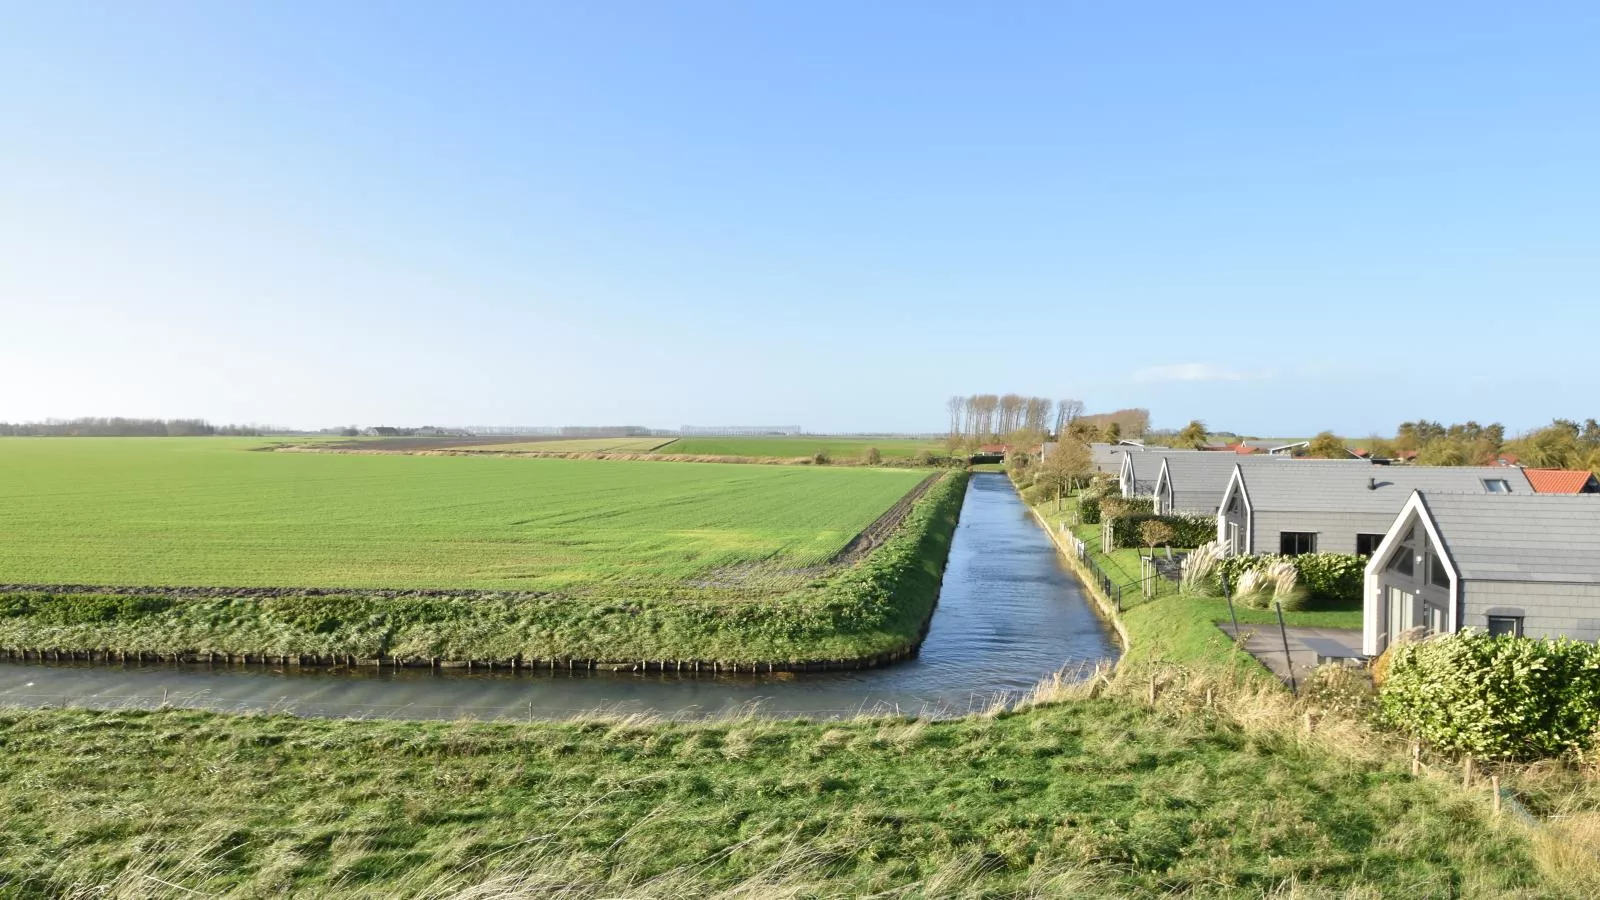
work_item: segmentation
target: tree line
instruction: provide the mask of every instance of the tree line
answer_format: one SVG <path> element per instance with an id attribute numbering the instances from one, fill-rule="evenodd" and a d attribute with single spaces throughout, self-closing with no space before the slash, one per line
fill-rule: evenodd
<path id="1" fill-rule="evenodd" d="M 1328 458 L 1348 458 L 1353 448 L 1374 457 L 1411 460 L 1421 465 L 1452 466 L 1494 465 L 1503 459 L 1514 459 L 1517 464 L 1533 467 L 1600 471 L 1600 422 L 1592 417 L 1581 422 L 1558 418 L 1549 425 L 1509 439 L 1501 423 L 1482 425 L 1475 421 L 1447 425 L 1423 419 L 1401 423 L 1393 437 L 1371 436 L 1354 444 L 1327 431 L 1312 439 L 1307 455 Z"/>
<path id="2" fill-rule="evenodd" d="M 262 432 L 257 428 L 237 425 L 215 426 L 202 419 L 149 419 L 114 417 L 85 417 L 68 420 L 49 420 L 37 423 L 0 423 L 0 436 L 209 436 L 220 435 L 243 436 L 260 436 Z"/>

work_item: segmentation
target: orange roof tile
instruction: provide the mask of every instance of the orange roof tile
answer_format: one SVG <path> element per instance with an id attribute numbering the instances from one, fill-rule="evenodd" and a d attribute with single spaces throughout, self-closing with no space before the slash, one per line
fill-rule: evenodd
<path id="1" fill-rule="evenodd" d="M 1545 469 L 1526 468 L 1524 472 L 1537 493 L 1557 493 L 1572 494 L 1581 493 L 1592 477 L 1591 472 L 1579 470 Z"/>

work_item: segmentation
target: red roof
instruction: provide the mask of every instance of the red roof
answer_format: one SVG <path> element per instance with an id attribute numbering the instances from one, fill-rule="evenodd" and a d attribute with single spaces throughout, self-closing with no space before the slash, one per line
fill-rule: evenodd
<path id="1" fill-rule="evenodd" d="M 1528 468 L 1523 470 L 1537 493 L 1572 494 L 1582 493 L 1593 476 L 1591 472 L 1579 470 L 1545 469 Z"/>
<path id="2" fill-rule="evenodd" d="M 980 453 L 989 454 L 1004 453 L 1008 451 L 1008 445 L 1002 444 L 984 444 L 978 448 Z"/>

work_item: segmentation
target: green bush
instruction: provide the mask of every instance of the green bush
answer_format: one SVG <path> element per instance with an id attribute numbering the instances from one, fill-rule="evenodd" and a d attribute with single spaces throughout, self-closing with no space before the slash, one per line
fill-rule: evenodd
<path id="1" fill-rule="evenodd" d="M 879 465 L 882 461 L 882 455 L 879 449 L 875 447 L 868 447 L 864 454 L 864 459 L 867 465 Z"/>
<path id="2" fill-rule="evenodd" d="M 1097 496 L 1091 496 L 1087 492 L 1079 497 L 1077 509 L 1080 523 L 1085 524 L 1100 524 L 1102 516 L 1101 498 Z"/>
<path id="3" fill-rule="evenodd" d="M 1352 554 L 1317 553 L 1286 556 L 1273 554 L 1261 555 L 1236 555 L 1219 561 L 1216 572 L 1219 577 L 1225 576 L 1230 585 L 1236 585 L 1241 575 L 1247 570 L 1262 569 L 1281 559 L 1288 559 L 1294 564 L 1298 573 L 1299 583 L 1306 591 L 1309 601 L 1327 604 L 1359 602 L 1364 588 L 1364 575 L 1367 558 Z"/>
<path id="4" fill-rule="evenodd" d="M 1491 759 L 1529 759 L 1583 751 L 1591 747 L 1600 724 L 1600 649 L 1594 644 L 1563 639 L 1554 641 L 1506 636 L 1492 637 L 1474 628 L 1458 634 L 1395 647 L 1380 699 L 1383 719 L 1439 749 Z"/>
<path id="5" fill-rule="evenodd" d="M 1157 521 L 1167 524 L 1173 531 L 1172 546 L 1190 548 L 1215 540 L 1216 532 L 1215 520 L 1207 517 L 1184 515 L 1157 515 L 1151 511 L 1118 515 L 1105 514 L 1112 522 L 1112 534 L 1114 546 L 1121 548 L 1147 546 L 1142 542 L 1141 527 L 1145 522 Z"/>

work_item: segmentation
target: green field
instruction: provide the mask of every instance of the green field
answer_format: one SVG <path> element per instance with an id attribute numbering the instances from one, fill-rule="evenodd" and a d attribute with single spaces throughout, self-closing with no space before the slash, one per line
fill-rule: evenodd
<path id="1" fill-rule="evenodd" d="M 778 571 L 822 563 L 920 481 L 924 474 L 901 470 L 741 467 L 716 465 L 243 452 L 252 442 L 218 439 L 0 438 L 0 583 L 422 588 L 467 587 L 549 591 L 620 582 L 664 587 L 731 566 L 757 564 Z"/>
<path id="2" fill-rule="evenodd" d="M 882 439 L 815 436 L 797 437 L 685 437 L 665 446 L 659 452 L 668 454 L 782 458 L 811 457 L 821 449 L 837 460 L 863 457 L 868 449 L 875 447 L 885 459 L 910 459 L 925 450 L 937 456 L 946 452 L 941 441 L 886 438 Z"/>
<path id="3" fill-rule="evenodd" d="M 483 457 L 249 452 L 249 441 L 201 439 L 0 439 L 0 467 L 13 476 L 0 482 L 0 584 L 139 587 L 132 594 L 27 587 L 0 594 L 0 648 L 110 649 L 171 655 L 205 653 L 459 660 L 587 660 L 599 663 L 675 660 L 746 664 L 870 658 L 913 644 L 931 610 L 963 495 L 964 473 L 947 473 L 894 525 L 874 529 L 874 543 L 838 560 L 839 552 L 929 476 L 926 471 Z M 316 588 L 345 588 L 339 596 L 316 596 Z M 264 596 L 251 588 L 285 589 Z"/>

